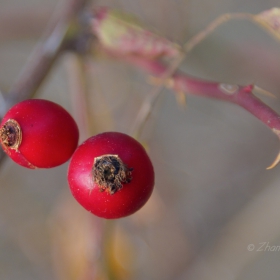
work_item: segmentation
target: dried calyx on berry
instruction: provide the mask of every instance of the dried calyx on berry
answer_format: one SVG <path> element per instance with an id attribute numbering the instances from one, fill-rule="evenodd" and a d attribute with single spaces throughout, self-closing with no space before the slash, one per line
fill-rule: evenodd
<path id="1" fill-rule="evenodd" d="M 8 119 L 0 129 L 0 140 L 2 144 L 4 147 L 17 150 L 21 143 L 22 139 L 22 135 L 20 126 L 17 121 L 16 121 L 12 119 Z"/>
<path id="2" fill-rule="evenodd" d="M 122 218 L 132 214 L 139 210 L 148 200 L 153 190 L 154 184 L 154 173 L 153 166 L 143 146 L 133 138 L 125 134 L 117 132 L 106 132 L 92 136 L 81 144 L 74 153 L 71 159 L 68 170 L 68 181 L 71 192 L 76 200 L 87 210 L 99 217 L 110 219 Z"/>
<path id="3" fill-rule="evenodd" d="M 105 191 L 112 195 L 113 194 L 118 191 L 122 188 L 123 184 L 129 183 L 132 179 L 132 172 L 133 168 L 127 167 L 119 157 L 118 155 L 102 155 L 104 156 L 96 157 L 94 160 L 93 170 L 92 170 L 94 182 L 98 185 L 101 192 Z"/>

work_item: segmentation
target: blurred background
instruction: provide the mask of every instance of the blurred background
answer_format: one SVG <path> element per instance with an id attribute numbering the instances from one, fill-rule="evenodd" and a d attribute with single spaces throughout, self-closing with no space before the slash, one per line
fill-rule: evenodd
<path id="1" fill-rule="evenodd" d="M 276 136 L 258 120 L 240 107 L 220 101 L 188 95 L 186 111 L 179 108 L 173 93 L 166 89 L 162 93 L 151 114 L 140 139 L 147 149 L 154 165 L 156 177 L 155 190 L 149 202 L 136 215 L 115 221 L 104 221 L 91 215 L 81 208 L 70 195 L 66 178 L 68 163 L 51 170 L 26 170 L 7 159 L 0 169 L 0 279 L 7 280 L 43 279 L 87 280 L 92 279 L 207 280 L 279 279 L 280 269 L 280 185 L 279 166 L 272 170 L 266 171 L 278 152 L 280 145 Z M 86 96 L 75 91 L 75 78 L 81 72 L 79 61 L 73 54 L 67 54 L 58 60 L 36 97 L 53 100 L 72 112 L 79 124 L 83 110 L 77 107 L 78 101 L 86 101 L 88 111 L 88 130 L 82 130 L 80 142 L 84 141 L 87 136 L 105 131 L 112 130 L 128 133 L 144 98 L 152 89 L 147 73 L 123 62 L 93 55 L 87 59 L 83 69 L 87 74 L 87 87 Z M 245 20 L 235 20 L 224 24 L 192 51 L 181 67 L 185 71 L 191 75 L 209 80 L 242 85 L 253 83 L 275 94 L 277 98 L 258 96 L 280 113 L 280 43 L 254 24 Z M 279 5 L 278 0 L 210 0 L 163 0 L 109 1 L 94 1 L 94 5 L 106 5 L 134 14 L 159 34 L 182 44 L 223 13 L 243 12 L 255 14 Z M 16 79 L 44 30 L 50 17 L 57 6 L 57 0 L 0 0 L 0 90 L 5 94 Z"/>

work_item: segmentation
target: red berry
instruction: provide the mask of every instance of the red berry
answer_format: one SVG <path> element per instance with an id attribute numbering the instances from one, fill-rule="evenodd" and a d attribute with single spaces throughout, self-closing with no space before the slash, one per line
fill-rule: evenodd
<path id="1" fill-rule="evenodd" d="M 71 192 L 75 198 L 83 207 L 97 216 L 109 219 L 119 218 L 127 216 L 137 211 L 147 202 L 152 192 L 154 185 L 154 172 L 152 164 L 146 152 L 139 142 L 127 135 L 116 132 L 107 132 L 92 137 L 87 140 L 77 148 L 71 159 L 68 172 L 68 180 Z"/>
<path id="2" fill-rule="evenodd" d="M 19 103 L 14 106 L 7 112 L 2 121 L 0 127 L 0 142 L 5 152 L 17 163 L 28 168 L 51 168 L 63 164 L 70 158 L 77 146 L 79 135 L 78 128 L 74 120 L 68 112 L 59 105 L 47 100 L 35 99 L 30 99 Z"/>

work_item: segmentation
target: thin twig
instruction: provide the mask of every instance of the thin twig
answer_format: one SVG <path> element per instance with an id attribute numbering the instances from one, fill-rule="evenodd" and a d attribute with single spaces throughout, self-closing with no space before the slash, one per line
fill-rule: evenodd
<path id="1" fill-rule="evenodd" d="M 189 53 L 192 49 L 200 43 L 216 29 L 216 28 L 230 20 L 235 19 L 244 19 L 253 20 L 254 16 L 252 14 L 240 13 L 227 13 L 229 14 L 224 14 L 217 18 L 213 21 L 204 29 L 200 32 L 195 35 L 190 39 L 188 41 L 184 46 L 183 50 L 184 48 L 185 53 Z"/>
<path id="2" fill-rule="evenodd" d="M 171 65 L 170 67 L 166 68 L 164 73 L 161 74 L 163 75 L 159 78 L 158 83 L 154 89 L 149 93 L 148 94 L 141 107 L 137 115 L 130 134 L 137 138 L 139 137 L 143 127 L 151 113 L 151 111 L 159 96 L 163 89 L 164 89 L 167 79 L 169 79 L 177 69 L 179 66 L 183 61 L 186 55 L 182 52 L 174 61 Z"/>

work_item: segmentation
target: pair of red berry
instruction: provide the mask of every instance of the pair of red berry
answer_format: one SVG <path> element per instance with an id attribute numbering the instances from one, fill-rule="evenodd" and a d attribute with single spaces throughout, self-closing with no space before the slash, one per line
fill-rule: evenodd
<path id="1" fill-rule="evenodd" d="M 72 157 L 68 171 L 68 180 L 71 192 L 77 201 L 87 210 L 100 217 L 111 219 L 125 217 L 139 210 L 148 200 L 152 192 L 154 184 L 154 173 L 152 164 L 143 147 L 135 140 L 129 136 L 118 132 L 107 132 L 91 137 L 77 148 L 79 135 L 78 127 L 71 115 L 62 107 L 50 101 L 37 99 L 31 99 L 19 103 L 12 107 L 4 117 L 0 126 L 0 142 L 5 152 L 17 163 L 28 168 L 48 168 L 55 167 L 64 163 Z"/>

